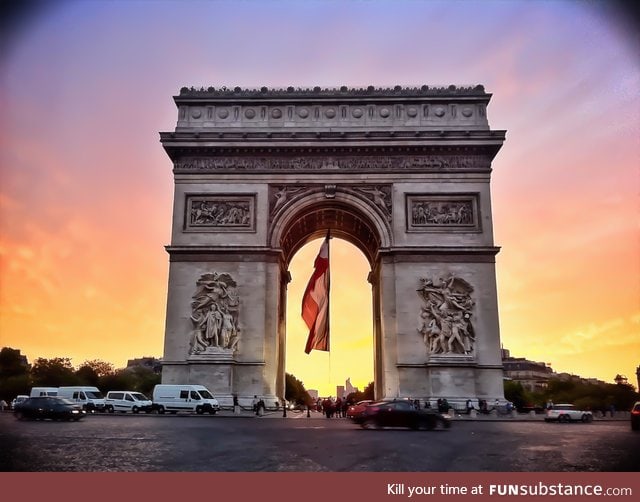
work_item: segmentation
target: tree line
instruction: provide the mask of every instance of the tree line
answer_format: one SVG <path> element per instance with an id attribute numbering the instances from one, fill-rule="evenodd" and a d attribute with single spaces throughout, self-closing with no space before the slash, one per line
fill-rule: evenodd
<path id="1" fill-rule="evenodd" d="M 10 402 L 16 395 L 24 394 L 28 395 L 31 388 L 36 386 L 51 387 L 85 385 L 107 390 L 131 390 L 150 395 L 155 385 L 160 383 L 161 377 L 150 369 L 139 366 L 128 368 L 115 369 L 111 363 L 100 360 L 87 360 L 76 368 L 69 358 L 60 357 L 48 359 L 44 358 L 38 358 L 31 364 L 26 364 L 24 359 L 19 350 L 7 347 L 3 347 L 0 351 L 0 399 Z"/>
<path id="2" fill-rule="evenodd" d="M 610 384 L 606 383 L 594 383 L 576 379 L 570 380 L 555 378 L 551 378 L 548 382 L 546 390 L 534 392 L 524 389 L 520 382 L 512 381 L 506 381 L 504 385 L 506 399 L 512 402 L 519 411 L 527 411 L 533 409 L 544 409 L 547 402 L 572 404 L 581 409 L 596 411 L 608 411 L 615 410 L 619 411 L 630 410 L 635 402 L 640 401 L 640 395 L 631 384 L 625 383 Z"/>
<path id="3" fill-rule="evenodd" d="M 155 385 L 161 383 L 161 375 L 154 373 L 151 369 L 139 366 L 117 369 L 110 363 L 98 359 L 85 361 L 76 368 L 69 358 L 60 357 L 48 359 L 39 357 L 31 364 L 25 364 L 25 359 L 20 350 L 5 347 L 0 350 L 0 399 L 10 402 L 18 394 L 28 395 L 32 387 L 52 387 L 86 385 L 96 387 L 104 391 L 119 390 L 127 390 L 138 391 L 150 397 Z M 302 382 L 293 375 L 285 373 L 285 400 L 301 405 L 314 404 Z M 373 382 L 369 386 L 372 394 Z"/>

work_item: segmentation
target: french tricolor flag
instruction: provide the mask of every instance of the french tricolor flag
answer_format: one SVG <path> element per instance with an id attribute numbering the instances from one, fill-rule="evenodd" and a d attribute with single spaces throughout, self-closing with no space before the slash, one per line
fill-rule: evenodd
<path id="1" fill-rule="evenodd" d="M 328 233 L 314 262 L 314 271 L 307 285 L 302 302 L 302 317 L 310 330 L 305 350 L 308 355 L 311 350 L 329 351 L 329 298 L 330 280 L 329 257 L 329 235 Z"/>

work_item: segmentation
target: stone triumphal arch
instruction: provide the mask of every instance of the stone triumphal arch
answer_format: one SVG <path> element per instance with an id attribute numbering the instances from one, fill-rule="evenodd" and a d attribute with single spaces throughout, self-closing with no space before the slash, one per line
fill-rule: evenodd
<path id="1" fill-rule="evenodd" d="M 505 131 L 490 130 L 486 112 L 491 95 L 481 87 L 426 87 L 414 88 L 267 89 L 183 88 L 174 99 L 179 112 L 175 131 L 160 133 L 161 143 L 172 161 L 175 183 L 172 237 L 168 250 L 170 263 L 162 382 L 204 384 L 227 406 L 235 395 L 243 405 L 258 394 L 269 404 L 284 396 L 286 295 L 289 261 L 302 245 L 330 229 L 333 235 L 355 244 L 369 260 L 373 306 L 375 397 L 447 398 L 451 402 L 503 398 L 495 267 L 490 190 L 491 163 L 504 141 Z"/>

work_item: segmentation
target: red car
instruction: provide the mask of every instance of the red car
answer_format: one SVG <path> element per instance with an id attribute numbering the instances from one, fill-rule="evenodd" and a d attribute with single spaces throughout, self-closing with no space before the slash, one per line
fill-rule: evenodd
<path id="1" fill-rule="evenodd" d="M 640 402 L 636 402 L 633 407 L 630 414 L 631 422 L 631 426 L 632 430 L 636 431 L 640 430 Z"/>
<path id="2" fill-rule="evenodd" d="M 365 407 L 369 404 L 373 402 L 372 400 L 362 400 L 353 405 L 350 405 L 347 410 L 347 418 L 353 418 L 364 411 Z"/>

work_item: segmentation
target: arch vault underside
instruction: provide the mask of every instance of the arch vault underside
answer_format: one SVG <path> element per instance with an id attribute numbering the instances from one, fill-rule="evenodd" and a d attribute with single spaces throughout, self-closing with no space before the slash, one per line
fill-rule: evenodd
<path id="1" fill-rule="evenodd" d="M 424 400 L 502 399 L 502 376 L 495 276 L 495 263 L 490 196 L 491 162 L 504 141 L 505 132 L 490 130 L 485 111 L 491 96 L 481 87 L 422 88 L 364 89 L 184 89 L 174 98 L 179 112 L 175 131 L 161 133 L 161 142 L 172 161 L 175 184 L 168 293 L 162 382 L 204 384 L 228 407 L 236 396 L 243 405 L 259 394 L 271 406 L 284 395 L 286 289 L 290 259 L 303 244 L 328 232 L 355 244 L 369 260 L 373 302 L 375 397 L 408 397 Z"/>

